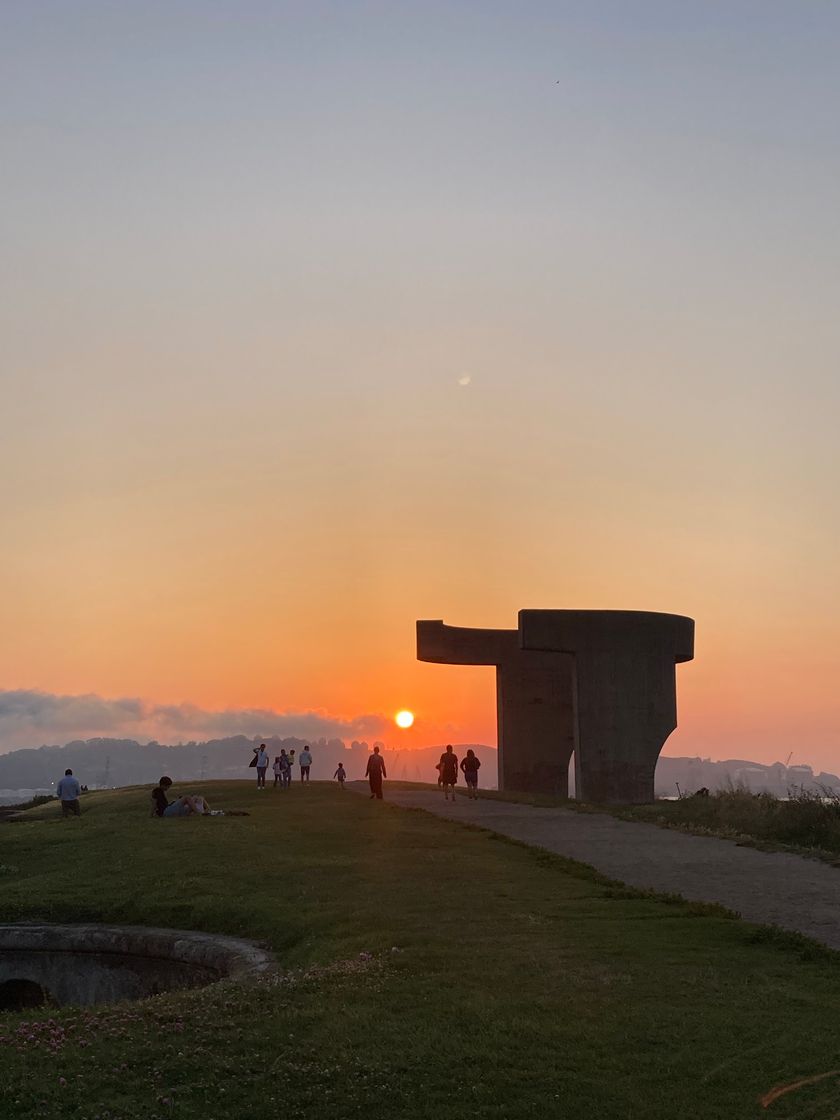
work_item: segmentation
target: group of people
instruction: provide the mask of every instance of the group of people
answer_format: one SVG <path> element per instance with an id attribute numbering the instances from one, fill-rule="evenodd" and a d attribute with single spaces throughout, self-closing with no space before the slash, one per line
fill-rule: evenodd
<path id="1" fill-rule="evenodd" d="M 293 768 L 296 761 L 294 747 L 288 753 L 282 748 L 279 755 L 275 757 L 272 767 L 274 778 L 274 788 L 278 787 L 283 790 L 287 790 L 291 784 Z M 257 747 L 253 748 L 254 756 L 249 765 L 256 768 L 258 790 L 266 788 L 265 780 L 270 761 L 270 757 L 264 743 Z M 310 779 L 310 772 L 312 761 L 312 754 L 307 744 L 298 755 L 297 760 L 300 770 L 300 780 L 307 783 Z"/>
<path id="2" fill-rule="evenodd" d="M 438 785 L 443 789 L 445 799 L 455 801 L 455 786 L 457 782 L 459 768 L 464 775 L 467 788 L 467 799 L 478 799 L 478 774 L 481 764 L 473 749 L 469 748 L 460 763 L 450 743 L 446 748 L 435 768 L 438 770 Z"/>
<path id="3" fill-rule="evenodd" d="M 478 773 L 481 763 L 470 747 L 460 762 L 450 743 L 446 748 L 437 765 L 439 787 L 443 789 L 445 799 L 454 801 L 459 769 L 463 774 L 466 782 L 468 799 L 478 799 Z M 158 786 L 152 791 L 153 815 L 159 817 L 213 816 L 223 814 L 222 810 L 213 811 L 202 795 L 186 794 L 169 801 L 168 794 L 172 784 L 172 779 L 165 775 L 160 778 Z M 82 789 L 70 768 L 56 786 L 63 816 L 80 815 L 79 799 Z M 383 781 L 387 776 L 385 762 L 377 744 L 368 758 L 365 776 L 369 781 L 371 799 L 383 799 Z M 282 749 L 273 762 L 274 786 L 286 790 L 291 786 L 292 768 L 295 763 L 295 751 Z M 254 758 L 251 763 L 257 770 L 257 789 L 266 789 L 265 776 L 270 762 L 265 743 L 254 749 Z M 301 782 L 309 782 L 313 755 L 306 745 L 298 757 Z M 339 762 L 333 776 L 343 791 L 347 777 L 343 763 Z"/>
<path id="4" fill-rule="evenodd" d="M 455 801 L 455 786 L 458 780 L 459 770 L 463 773 L 467 788 L 468 799 L 478 799 L 478 773 L 481 763 L 471 747 L 467 750 L 465 755 L 460 761 L 449 743 L 436 766 L 438 773 L 438 786 L 443 788 L 445 799 Z M 383 799 L 383 781 L 387 776 L 385 762 L 378 745 L 374 745 L 372 754 L 368 758 L 365 774 L 370 786 L 370 799 Z M 296 751 L 281 749 L 280 755 L 276 756 L 273 764 L 274 786 L 285 790 L 290 786 Z M 254 757 L 249 765 L 256 767 L 257 775 L 257 789 L 265 789 L 265 777 L 269 764 L 269 757 L 265 744 L 253 748 Z M 309 782 L 312 757 L 309 747 L 305 746 L 298 756 L 301 782 Z M 333 776 L 343 790 L 347 775 L 343 763 L 340 762 Z"/>

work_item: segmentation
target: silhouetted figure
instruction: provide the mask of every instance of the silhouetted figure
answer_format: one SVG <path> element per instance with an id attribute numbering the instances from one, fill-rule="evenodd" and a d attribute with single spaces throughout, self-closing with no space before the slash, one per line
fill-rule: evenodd
<path id="1" fill-rule="evenodd" d="M 458 758 L 454 753 L 451 743 L 446 748 L 440 759 L 440 781 L 444 791 L 445 799 L 450 799 L 455 800 L 455 786 L 458 774 Z"/>
<path id="2" fill-rule="evenodd" d="M 276 788 L 282 784 L 282 772 L 280 762 L 280 757 L 276 756 L 272 767 L 274 775 L 274 788 Z"/>
<path id="3" fill-rule="evenodd" d="M 291 781 L 291 762 L 289 757 L 286 753 L 285 749 L 281 749 L 279 759 L 281 779 L 281 788 L 285 791 L 290 787 Z"/>
<path id="4" fill-rule="evenodd" d="M 384 760 L 380 754 L 378 746 L 374 746 L 372 755 L 370 755 L 367 762 L 366 775 L 368 777 L 371 790 L 370 798 L 382 799 L 383 795 L 382 788 L 382 784 L 383 778 L 387 777 Z"/>
<path id="5" fill-rule="evenodd" d="M 256 758 L 257 782 L 257 789 L 265 789 L 265 776 L 269 763 L 269 756 L 266 749 L 266 745 L 264 743 L 260 745 Z"/>
<path id="6" fill-rule="evenodd" d="M 153 790 L 151 795 L 153 806 L 152 815 L 158 817 L 162 817 L 169 804 L 167 793 L 172 785 L 172 779 L 165 775 L 160 778 L 158 787 Z"/>
<path id="7" fill-rule="evenodd" d="M 478 771 L 481 765 L 480 761 L 476 756 L 472 749 L 468 749 L 466 755 L 460 762 L 460 768 L 464 775 L 467 787 L 467 791 L 468 799 L 477 799 Z"/>
<path id="8" fill-rule="evenodd" d="M 299 757 L 300 773 L 300 781 L 310 781 L 310 769 L 312 761 L 312 756 L 308 745 L 305 745 Z"/>
<path id="9" fill-rule="evenodd" d="M 80 816 L 79 798 L 81 793 L 81 785 L 73 775 L 72 769 L 66 769 L 64 777 L 57 783 L 57 795 L 61 802 L 63 818 L 71 815 Z"/>
<path id="10" fill-rule="evenodd" d="M 342 791 L 344 790 L 346 778 L 346 772 L 343 763 L 339 762 L 338 766 L 334 774 L 334 777 L 338 782 Z"/>

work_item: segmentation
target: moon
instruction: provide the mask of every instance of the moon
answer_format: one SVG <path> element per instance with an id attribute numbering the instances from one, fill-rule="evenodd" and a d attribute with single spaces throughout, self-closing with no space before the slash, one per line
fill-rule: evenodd
<path id="1" fill-rule="evenodd" d="M 398 727 L 405 729 L 411 727 L 414 722 L 414 714 L 409 710 L 404 709 L 397 712 L 394 718 Z"/>

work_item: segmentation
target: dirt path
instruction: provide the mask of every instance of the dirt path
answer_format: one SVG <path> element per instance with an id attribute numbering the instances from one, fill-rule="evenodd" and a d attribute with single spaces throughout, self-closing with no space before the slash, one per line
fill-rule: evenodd
<path id="1" fill-rule="evenodd" d="M 614 879 L 639 888 L 677 893 L 688 899 L 720 903 L 750 921 L 771 924 L 804 934 L 840 950 L 840 871 L 825 864 L 784 853 L 769 853 L 737 846 L 734 842 L 682 833 L 647 824 L 622 821 L 601 813 L 585 814 L 563 809 L 535 807 L 492 800 L 469 801 L 460 795 L 455 803 L 445 801 L 438 791 L 411 791 L 386 788 L 387 802 L 408 808 L 418 808 L 449 819 L 468 822 L 585 863 Z"/>

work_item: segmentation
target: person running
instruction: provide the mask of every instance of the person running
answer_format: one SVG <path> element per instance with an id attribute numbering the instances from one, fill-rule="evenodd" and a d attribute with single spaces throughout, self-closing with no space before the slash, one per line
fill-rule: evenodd
<path id="1" fill-rule="evenodd" d="M 62 816 L 66 817 L 71 815 L 80 816 L 80 808 L 79 799 L 81 792 L 81 785 L 73 775 L 72 769 L 66 769 L 64 777 L 57 782 L 57 795 L 61 802 Z"/>
<path id="2" fill-rule="evenodd" d="M 460 762 L 460 768 L 464 775 L 467 787 L 467 791 L 468 799 L 477 799 L 478 770 L 481 766 L 481 762 L 476 756 L 472 749 L 468 749 L 466 755 Z"/>
<path id="3" fill-rule="evenodd" d="M 440 778 L 446 800 L 450 800 L 450 792 L 452 801 L 455 802 L 455 785 L 457 781 L 458 769 L 458 758 L 454 753 L 451 743 L 446 748 L 440 759 Z"/>
<path id="4" fill-rule="evenodd" d="M 373 747 L 373 754 L 369 756 L 366 769 L 366 776 L 368 777 L 371 791 L 370 799 L 383 799 L 382 784 L 383 778 L 387 777 L 384 760 L 379 751 L 379 745 Z"/>
<path id="5" fill-rule="evenodd" d="M 274 775 L 274 788 L 282 784 L 282 771 L 280 763 L 280 757 L 276 756 L 272 767 Z"/>
<path id="6" fill-rule="evenodd" d="M 281 789 L 286 790 L 290 787 L 291 781 L 291 763 L 285 749 L 281 749 L 279 760 L 281 779 Z"/>
<path id="7" fill-rule="evenodd" d="M 269 763 L 269 756 L 266 749 L 266 744 L 261 743 L 256 758 L 257 780 L 257 789 L 265 789 L 265 776 Z"/>
<path id="8" fill-rule="evenodd" d="M 344 790 L 346 778 L 346 772 L 342 762 L 339 762 L 338 766 L 333 776 L 338 782 L 342 791 Z"/>
<path id="9" fill-rule="evenodd" d="M 153 790 L 151 796 L 153 804 L 153 816 L 162 817 L 169 804 L 167 794 L 172 785 L 172 781 L 170 777 L 164 775 L 160 778 L 158 787 Z"/>
<path id="10" fill-rule="evenodd" d="M 300 771 L 300 780 L 308 782 L 310 779 L 310 769 L 312 761 L 312 756 L 308 745 L 305 745 L 299 757 Z"/>

